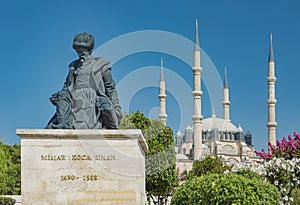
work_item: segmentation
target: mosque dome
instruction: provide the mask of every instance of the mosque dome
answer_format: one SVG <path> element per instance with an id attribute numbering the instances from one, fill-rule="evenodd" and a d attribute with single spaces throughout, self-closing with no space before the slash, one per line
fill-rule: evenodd
<path id="1" fill-rule="evenodd" d="M 228 131 L 237 132 L 237 129 L 235 125 L 228 121 L 220 118 L 213 117 L 209 118 L 203 119 L 203 123 L 202 121 L 203 126 L 203 128 L 202 126 L 203 131 L 209 131 L 217 129 L 217 130 L 222 131 Z"/>

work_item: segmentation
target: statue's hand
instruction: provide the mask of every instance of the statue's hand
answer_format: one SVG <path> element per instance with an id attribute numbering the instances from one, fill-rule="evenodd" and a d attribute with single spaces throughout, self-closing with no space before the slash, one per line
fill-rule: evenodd
<path id="1" fill-rule="evenodd" d="M 58 96 L 57 98 L 57 93 L 53 93 L 55 94 L 51 94 L 53 95 L 49 98 L 51 103 L 55 106 L 57 106 Z"/>

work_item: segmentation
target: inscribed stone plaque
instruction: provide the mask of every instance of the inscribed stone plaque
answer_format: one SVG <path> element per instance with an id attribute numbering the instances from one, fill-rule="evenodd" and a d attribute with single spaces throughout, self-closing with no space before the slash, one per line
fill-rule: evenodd
<path id="1" fill-rule="evenodd" d="M 139 205 L 145 203 L 145 156 L 144 152 L 148 149 L 140 130 L 49 130 L 45 129 L 37 130 L 26 130 L 18 129 L 17 133 L 21 138 L 22 186 L 22 205 L 32 205 L 36 204 L 40 205 L 47 204 L 63 205 L 70 204 L 100 204 L 111 205 L 122 204 L 127 205 L 134 204 Z"/>

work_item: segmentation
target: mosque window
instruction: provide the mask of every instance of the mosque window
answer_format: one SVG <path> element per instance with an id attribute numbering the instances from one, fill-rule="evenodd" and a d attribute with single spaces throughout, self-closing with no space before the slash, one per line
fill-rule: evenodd
<path id="1" fill-rule="evenodd" d="M 225 139 L 225 133 L 224 132 L 220 132 L 220 139 L 223 140 Z"/>
<path id="2" fill-rule="evenodd" d="M 186 154 L 186 150 L 187 149 L 183 148 L 183 154 Z"/>
<path id="3" fill-rule="evenodd" d="M 225 138 L 223 139 L 228 140 L 228 132 L 223 133 L 225 134 Z"/>

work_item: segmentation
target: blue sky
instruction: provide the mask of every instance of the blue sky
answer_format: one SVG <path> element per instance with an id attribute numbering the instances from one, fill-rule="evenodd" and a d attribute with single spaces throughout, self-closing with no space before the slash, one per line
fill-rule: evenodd
<path id="1" fill-rule="evenodd" d="M 192 73 L 190 66 L 193 52 L 188 40 L 194 41 L 196 18 L 199 22 L 200 47 L 207 54 L 202 56 L 204 64 L 213 67 L 203 67 L 203 75 L 207 77 L 208 85 L 201 84 L 204 90 L 202 109 L 205 118 L 211 115 L 212 104 L 210 99 L 221 95 L 218 89 L 210 86 L 219 84 L 226 65 L 229 83 L 231 107 L 231 120 L 236 126 L 240 123 L 244 131 L 250 130 L 253 135 L 253 143 L 258 150 L 267 145 L 267 101 L 267 64 L 269 45 L 269 34 L 273 32 L 273 42 L 275 57 L 277 80 L 276 84 L 277 112 L 277 138 L 300 131 L 299 84 L 300 68 L 299 64 L 300 30 L 300 3 L 296 0 L 283 1 L 275 0 L 257 0 L 249 1 L 227 0 L 155 1 L 80 1 L 5 1 L 1 3 L 0 14 L 1 27 L 0 31 L 1 43 L 0 55 L 1 63 L 0 87 L 1 91 L 0 122 L 0 135 L 6 143 L 20 143 L 15 133 L 16 128 L 36 129 L 45 127 L 55 110 L 49 101 L 51 94 L 61 89 L 68 71 L 68 64 L 77 57 L 71 46 L 74 35 L 80 32 L 87 31 L 95 36 L 96 43 L 95 51 L 112 62 L 113 75 L 117 85 L 122 85 L 120 96 L 121 105 L 129 112 L 139 110 L 149 117 L 155 117 L 158 105 L 158 87 L 160 58 L 164 59 L 166 70 L 168 125 L 173 129 L 174 133 L 192 123 L 190 113 L 192 113 L 192 95 L 188 92 L 193 86 Z M 120 55 L 128 48 L 135 48 L 137 52 Z M 211 77 L 206 74 L 213 68 L 219 75 Z M 221 105 L 216 105 L 217 115 L 221 117 Z M 133 34 L 141 34 L 127 42 Z M 154 31 L 163 36 L 154 37 Z M 151 50 L 151 45 L 157 49 Z M 136 87 L 144 84 L 144 87 Z"/>

